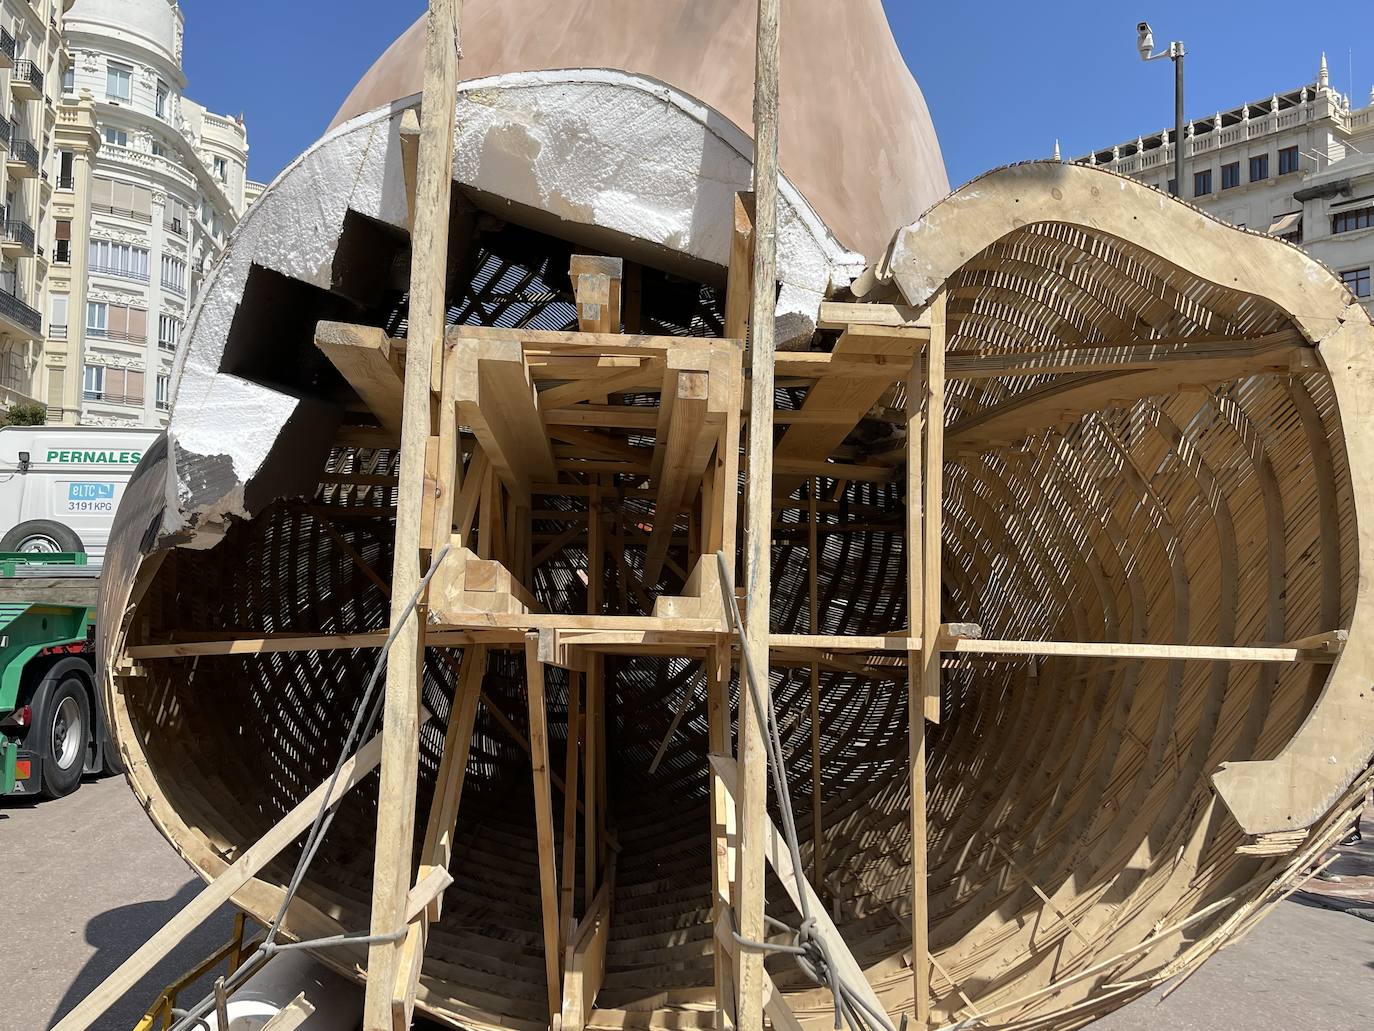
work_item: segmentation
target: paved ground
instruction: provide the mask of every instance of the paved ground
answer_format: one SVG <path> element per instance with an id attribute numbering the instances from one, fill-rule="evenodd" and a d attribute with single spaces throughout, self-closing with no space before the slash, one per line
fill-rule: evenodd
<path id="1" fill-rule="evenodd" d="M 0 803 L 0 1031 L 44 1031 L 184 903 L 200 885 L 152 827 L 121 777 L 86 783 L 75 795 L 56 802 Z M 1219 954 L 1165 1002 L 1155 993 L 1093 1025 L 1094 1031 L 1364 1031 L 1374 1028 L 1374 921 L 1323 907 L 1312 897 L 1284 903 L 1242 943 Z M 205 925 L 171 961 L 159 967 L 97 1025 L 98 1031 L 130 1031 L 148 1003 L 166 983 L 229 937 L 232 914 L 226 909 Z M 1374 843 L 1366 843 L 1367 856 L 1374 862 Z"/>

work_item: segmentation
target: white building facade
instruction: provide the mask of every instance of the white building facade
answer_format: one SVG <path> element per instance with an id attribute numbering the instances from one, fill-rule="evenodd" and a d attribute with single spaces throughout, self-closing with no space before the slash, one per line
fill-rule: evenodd
<path id="1" fill-rule="evenodd" d="M 1237 226 L 1273 234 L 1299 244 L 1340 275 L 1358 299 L 1374 313 L 1371 271 L 1374 267 L 1374 90 L 1367 105 L 1358 108 L 1331 87 L 1324 54 L 1317 79 L 1312 84 L 1186 124 L 1182 198 Z M 1174 143 L 1168 129 L 1078 158 L 1076 162 L 1110 168 L 1172 193 Z"/>
<path id="2" fill-rule="evenodd" d="M 172 358 L 201 280 L 246 206 L 248 136 L 241 120 L 213 114 L 184 96 L 187 84 L 182 65 L 184 19 L 176 0 L 76 0 L 67 16 L 66 32 L 71 62 L 63 83 L 64 111 L 93 107 L 95 145 L 88 156 L 78 147 L 58 151 L 58 181 L 70 190 L 74 227 L 56 224 L 53 236 L 67 238 L 68 292 L 50 291 L 50 371 L 61 365 L 72 371 L 48 381 L 49 420 L 94 425 L 166 425 Z"/>
<path id="3" fill-rule="evenodd" d="M 62 21 L 73 0 L 0 0 L 0 151 L 5 155 L 0 170 L 0 410 L 16 403 L 38 404 L 44 339 L 44 301 L 49 260 L 41 230 L 46 221 L 55 186 L 50 171 L 51 148 L 57 119 L 56 99 L 63 65 Z"/>

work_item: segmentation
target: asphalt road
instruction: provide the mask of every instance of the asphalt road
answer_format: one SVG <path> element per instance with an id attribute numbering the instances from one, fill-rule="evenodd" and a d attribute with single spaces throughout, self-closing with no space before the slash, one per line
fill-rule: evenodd
<path id="1" fill-rule="evenodd" d="M 121 777 L 88 782 L 76 793 L 57 802 L 0 802 L 0 1031 L 44 1031 L 183 905 L 200 885 L 154 829 Z M 1093 1025 L 1094 1031 L 1359 1031 L 1374 1029 L 1374 922 L 1298 901 L 1287 901 L 1243 941 L 1215 957 L 1164 1002 L 1158 991 Z M 97 1024 L 98 1031 L 130 1031 L 160 989 L 228 938 L 233 914 L 227 908 L 216 915 Z"/>

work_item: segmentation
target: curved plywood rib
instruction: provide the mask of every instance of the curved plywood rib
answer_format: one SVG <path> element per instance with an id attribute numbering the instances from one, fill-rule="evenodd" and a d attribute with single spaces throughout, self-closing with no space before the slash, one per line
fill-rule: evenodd
<path id="1" fill-rule="evenodd" d="M 901 304 L 855 303 L 847 284 L 859 268 L 795 189 L 783 188 L 777 372 L 770 678 L 813 897 L 786 867 L 768 886 L 767 912 L 796 922 L 795 898 L 823 901 L 874 998 L 893 1016 L 913 1010 L 912 906 L 928 907 L 932 1023 L 1074 1028 L 1196 965 L 1254 922 L 1340 831 L 1370 756 L 1367 428 L 1373 326 L 1332 275 L 1286 244 L 1228 228 L 1127 179 L 1054 163 L 991 172 L 901 231 L 869 289 Z M 466 83 L 460 98 L 448 318 L 424 539 L 452 547 L 428 599 L 417 827 L 456 819 L 441 919 L 430 924 L 416 1004 L 444 1023 L 471 1028 L 591 1027 L 712 1028 L 732 941 L 720 906 L 734 862 L 728 782 L 738 726 L 716 551 L 737 567 L 749 235 L 747 142 L 706 107 L 666 87 L 619 73 L 565 73 Z M 218 874 L 296 807 L 328 775 L 388 623 L 409 254 L 398 110 L 346 122 L 283 175 L 238 230 L 187 333 L 167 451 L 148 458 L 119 512 L 102 606 L 102 679 L 131 782 L 171 844 L 206 878 Z M 301 938 L 368 926 L 377 799 L 367 779 L 345 801 L 285 925 Z M 770 963 L 766 1000 L 774 1024 L 829 1025 L 831 996 Z M 288 849 L 233 896 L 258 919 L 272 917 L 295 859 Z M 907 703 L 941 717 L 925 729 L 927 797 L 912 799 Z M 913 900 L 913 837 L 924 828 L 927 891 Z M 360 978 L 362 956 L 331 949 L 324 959 Z M 945 413 L 922 438 L 920 412 L 938 393 Z M 557 151 L 574 135 L 603 146 Z"/>
<path id="2" fill-rule="evenodd" d="M 1078 165 L 1030 163 L 974 181 L 897 235 L 886 259 L 886 273 L 911 305 L 922 306 L 961 269 L 977 264 L 968 258 L 1027 234 L 1024 227 L 1069 225 L 1130 248 L 1160 255 L 1214 294 L 1229 291 L 1244 295 L 1252 307 L 1274 306 L 1319 356 L 1340 411 L 1359 412 L 1370 402 L 1371 334 L 1369 317 L 1345 287 L 1298 248 L 1259 234 L 1239 232 L 1203 212 L 1172 202 L 1124 177 L 1103 178 Z M 1350 638 L 1305 725 L 1273 760 L 1225 763 L 1212 777 L 1222 800 L 1248 834 L 1306 829 L 1326 813 L 1374 755 L 1374 669 L 1367 645 L 1374 630 L 1374 606 L 1357 604 L 1346 626 Z M 1232 378 L 1237 373 L 1219 368 L 1228 360 L 1223 348 L 1203 359 L 1204 375 L 1180 361 L 1171 374 L 1155 370 L 1106 377 L 1077 391 L 1101 399 L 1177 391 L 1187 385 Z M 1356 555 L 1371 555 L 1374 493 L 1362 488 L 1374 439 L 1366 420 L 1349 418 L 1341 423 L 1351 484 L 1343 518 L 1360 528 Z M 1026 429 L 1037 420 L 1057 423 L 1065 406 L 1092 407 L 1088 399 L 1060 389 L 1047 404 L 999 405 L 950 426 L 951 441 L 1008 435 L 1008 422 Z M 1121 276 L 1098 275 L 1090 257 L 1080 278 L 1105 292 L 1120 284 Z M 1290 346 L 1268 354 L 1294 370 L 1319 367 L 1310 357 L 1294 364 Z M 1366 594 L 1370 570 L 1360 562 L 1355 589 L 1357 598 Z M 1010 409 L 1004 421 L 988 418 L 1000 408 Z M 1074 256 L 1071 267 L 1084 269 L 1083 261 Z M 1040 274 L 1042 290 L 1050 275 Z"/>

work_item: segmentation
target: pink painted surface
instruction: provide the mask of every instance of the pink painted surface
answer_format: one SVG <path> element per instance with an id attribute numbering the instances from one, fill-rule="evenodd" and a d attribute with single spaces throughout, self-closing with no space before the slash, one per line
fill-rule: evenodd
<path id="1" fill-rule="evenodd" d="M 876 260 L 899 228 L 911 222 L 949 191 L 939 145 L 925 102 L 893 39 L 880 0 L 791 0 L 783 6 L 780 123 L 780 166 L 843 244 Z M 463 6 L 461 78 L 469 80 L 507 72 L 606 67 L 655 77 L 709 105 L 748 132 L 752 125 L 756 4 L 746 0 L 469 0 Z M 422 90 L 424 31 L 423 18 L 390 47 L 353 90 L 336 117 L 335 124 Z"/>

